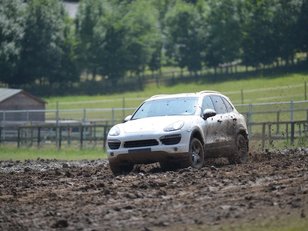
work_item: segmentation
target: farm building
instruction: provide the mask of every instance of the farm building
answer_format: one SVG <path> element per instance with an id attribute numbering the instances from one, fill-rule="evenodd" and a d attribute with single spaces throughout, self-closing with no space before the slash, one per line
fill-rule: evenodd
<path id="1" fill-rule="evenodd" d="M 43 100 L 23 90 L 19 89 L 12 89 L 0 88 L 0 123 L 13 122 L 24 122 L 29 121 L 40 122 L 45 121 L 45 106 L 46 102 Z M 30 111 L 32 110 L 41 110 L 39 111 Z"/>

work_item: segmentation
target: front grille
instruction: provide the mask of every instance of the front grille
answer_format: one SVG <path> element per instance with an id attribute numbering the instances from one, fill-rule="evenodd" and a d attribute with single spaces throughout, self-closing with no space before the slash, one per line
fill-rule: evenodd
<path id="1" fill-rule="evenodd" d="M 180 134 L 177 134 L 173 135 L 167 135 L 160 138 L 160 141 L 165 145 L 174 145 L 179 143 L 181 139 L 181 135 Z"/>
<path id="2" fill-rule="evenodd" d="M 154 146 L 158 145 L 158 141 L 154 139 L 150 139 L 148 140 L 142 140 L 128 141 L 124 143 L 124 147 L 127 148 L 143 147 Z"/>
<path id="3" fill-rule="evenodd" d="M 109 140 L 108 143 L 109 148 L 113 150 L 119 149 L 119 148 L 121 144 L 122 143 L 118 140 Z"/>

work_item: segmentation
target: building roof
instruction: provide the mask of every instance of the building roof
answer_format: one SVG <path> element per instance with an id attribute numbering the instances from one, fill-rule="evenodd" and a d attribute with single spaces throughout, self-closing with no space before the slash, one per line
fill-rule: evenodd
<path id="1" fill-rule="evenodd" d="M 35 100 L 45 104 L 46 102 L 42 99 L 32 95 L 29 93 L 28 93 L 21 89 L 14 89 L 4 88 L 0 88 L 0 103 L 7 100 L 8 99 L 20 93 L 23 93 L 29 97 Z"/>

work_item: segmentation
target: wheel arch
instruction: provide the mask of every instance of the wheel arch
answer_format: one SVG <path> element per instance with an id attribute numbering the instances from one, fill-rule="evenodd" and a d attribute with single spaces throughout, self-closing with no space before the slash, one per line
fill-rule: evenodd
<path id="1" fill-rule="evenodd" d="M 242 135 L 246 138 L 247 142 L 247 147 L 249 151 L 249 138 L 247 130 L 243 128 L 240 128 L 237 133 L 237 135 Z"/>
<path id="2" fill-rule="evenodd" d="M 191 135 L 190 141 L 192 138 L 197 138 L 202 144 L 203 146 L 204 144 L 204 138 L 200 130 L 198 129 L 194 129 Z"/>

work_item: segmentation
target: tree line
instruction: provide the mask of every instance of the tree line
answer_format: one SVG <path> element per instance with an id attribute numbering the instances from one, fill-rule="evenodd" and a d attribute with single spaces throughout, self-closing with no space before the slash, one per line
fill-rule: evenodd
<path id="1" fill-rule="evenodd" d="M 0 82 L 10 85 L 35 84 L 48 85 L 56 83 L 67 84 L 79 81 L 82 72 L 94 77 L 98 75 L 103 76 L 115 85 L 125 76 L 131 74 L 138 75 L 147 69 L 154 71 L 160 70 L 161 66 L 175 66 L 195 72 L 208 67 L 216 69 L 219 65 L 237 62 L 245 66 L 260 67 L 264 65 L 276 63 L 282 60 L 287 63 L 291 62 L 296 54 L 308 54 L 308 0 L 302 0 L 197 0 L 193 1 L 181 0 L 80 0 L 76 17 L 73 19 L 68 16 L 61 1 L 55 0 L 0 0 Z"/>

